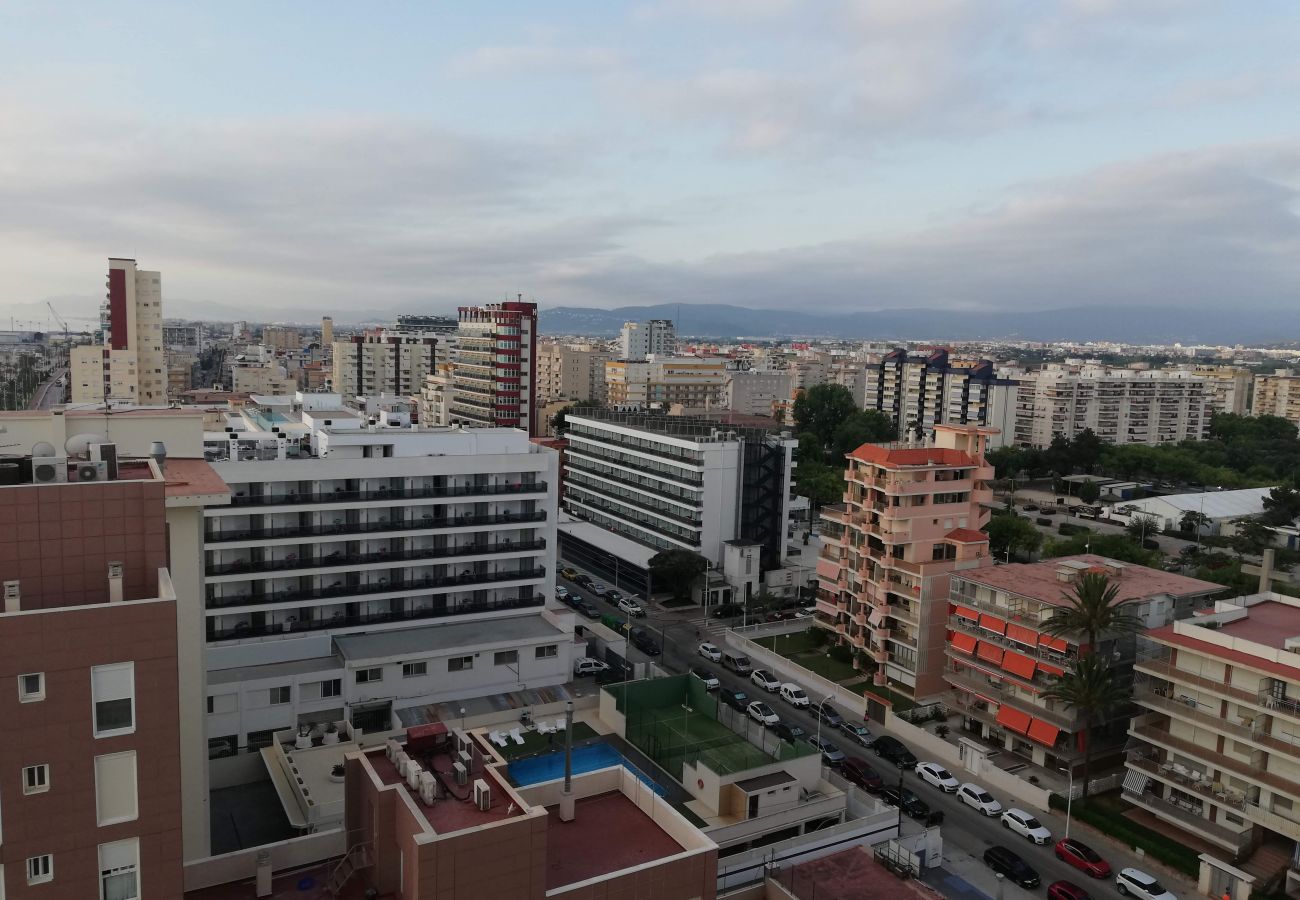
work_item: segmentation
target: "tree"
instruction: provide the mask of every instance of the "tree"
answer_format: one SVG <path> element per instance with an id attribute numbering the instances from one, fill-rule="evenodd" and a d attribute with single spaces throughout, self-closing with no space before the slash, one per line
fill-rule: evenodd
<path id="1" fill-rule="evenodd" d="M 848 389 L 842 385 L 832 384 L 821 384 L 804 391 L 796 397 L 793 412 L 796 429 L 799 434 L 807 432 L 814 433 L 824 448 L 832 447 L 835 430 L 856 412 L 860 411 Z"/>
<path id="2" fill-rule="evenodd" d="M 1160 531 L 1160 519 L 1153 515 L 1145 513 L 1138 513 L 1132 516 L 1125 529 L 1127 535 L 1138 543 L 1142 543 L 1151 535 Z"/>
<path id="3" fill-rule="evenodd" d="M 808 497 L 813 512 L 824 506 L 839 502 L 844 491 L 845 483 L 842 469 L 832 467 L 821 462 L 801 460 L 795 471 L 796 490 L 800 495 Z"/>
<path id="4" fill-rule="evenodd" d="M 1273 544 L 1275 536 L 1271 528 L 1261 520 L 1251 520 L 1238 525 L 1236 535 L 1234 539 L 1234 550 L 1237 546 L 1236 539 L 1240 539 L 1240 545 L 1245 554 L 1258 555 Z"/>
<path id="5" fill-rule="evenodd" d="M 562 437 L 567 430 L 567 415 L 578 412 L 582 406 L 591 406 L 588 404 L 570 403 L 559 409 L 551 418 L 551 425 L 553 434 L 557 437 Z"/>
<path id="6" fill-rule="evenodd" d="M 1046 633 L 1056 636 L 1087 636 L 1086 648 L 1089 653 L 1096 650 L 1100 634 L 1127 635 L 1143 630 L 1145 625 L 1141 618 L 1126 611 L 1127 602 L 1115 602 L 1121 586 L 1111 582 L 1107 575 L 1099 572 L 1084 572 L 1070 591 L 1061 595 L 1066 604 L 1058 608 L 1041 626 Z"/>
<path id="7" fill-rule="evenodd" d="M 703 556 L 688 550 L 676 549 L 662 551 L 654 555 L 649 562 L 649 571 L 654 584 L 666 588 L 672 592 L 675 600 L 688 599 L 694 580 L 707 569 L 707 562 Z"/>
<path id="8" fill-rule="evenodd" d="M 1091 505 L 1095 504 L 1100 496 L 1100 489 L 1096 483 L 1092 481 L 1084 481 L 1078 488 L 1077 495 L 1084 504 Z"/>
<path id="9" fill-rule="evenodd" d="M 1101 459 L 1107 445 L 1104 441 L 1089 428 L 1085 428 L 1075 436 L 1071 443 L 1072 461 L 1074 465 L 1082 468 L 1085 473 L 1091 474 Z"/>
<path id="10" fill-rule="evenodd" d="M 1070 536 L 1047 541 L 1043 548 L 1042 554 L 1044 558 L 1076 555 L 1090 553 L 1129 563 L 1146 566 L 1158 566 L 1161 553 L 1155 550 L 1147 550 L 1124 534 L 1103 534 L 1093 533 L 1086 530 Z"/>
<path id="11" fill-rule="evenodd" d="M 1085 747 L 1083 774 L 1083 797 L 1087 795 L 1093 749 L 1093 726 L 1106 723 L 1115 711 L 1126 702 L 1129 692 L 1105 658 L 1091 653 L 1079 658 L 1068 672 L 1043 691 L 1042 697 L 1059 702 L 1078 712 L 1082 725 Z"/>
<path id="12" fill-rule="evenodd" d="M 1001 555 L 1009 552 L 1013 555 L 1023 550 L 1031 553 L 1039 548 L 1042 542 L 1042 534 L 1027 520 L 1017 515 L 1000 513 L 992 516 L 984 529 L 989 536 L 990 542 L 990 552 L 995 555 Z"/>
<path id="13" fill-rule="evenodd" d="M 863 444 L 888 442 L 896 438 L 896 430 L 892 419 L 877 410 L 859 410 L 843 420 L 833 432 L 831 447 L 833 461 L 837 461 Z"/>
<path id="14" fill-rule="evenodd" d="M 1212 523 L 1208 516 L 1196 510 L 1187 510 L 1180 516 L 1179 525 L 1181 531 L 1187 533 L 1197 533 L 1208 527 Z"/>
<path id="15" fill-rule="evenodd" d="M 1263 506 L 1265 511 L 1261 519 L 1265 523 L 1271 525 L 1289 525 L 1300 518 L 1300 491 L 1284 486 L 1272 488 L 1268 497 L 1263 498 Z"/>

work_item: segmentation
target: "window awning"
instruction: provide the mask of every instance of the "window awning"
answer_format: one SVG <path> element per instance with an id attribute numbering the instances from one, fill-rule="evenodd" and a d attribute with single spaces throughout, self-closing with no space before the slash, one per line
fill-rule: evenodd
<path id="1" fill-rule="evenodd" d="M 981 627 L 999 634 L 1003 634 L 1006 630 L 1007 623 L 1003 619 L 987 614 L 982 614 L 979 621 Z"/>
<path id="2" fill-rule="evenodd" d="M 950 639 L 953 648 L 963 653 L 972 654 L 976 651 L 977 639 L 973 636 L 958 632 L 953 632 Z"/>
<path id="3" fill-rule="evenodd" d="M 1063 639 L 1050 636 L 1046 634 L 1041 634 L 1038 639 L 1040 645 L 1048 647 L 1059 652 L 1064 653 L 1068 650 L 1068 642 Z"/>
<path id="4" fill-rule="evenodd" d="M 1007 705 L 1001 705 L 996 718 L 999 725 L 1021 734 L 1026 734 L 1030 727 L 1032 720 L 1030 715 Z"/>
<path id="5" fill-rule="evenodd" d="M 1065 675 L 1065 671 L 1058 667 L 1045 663 L 1040 662 L 1038 665 L 1038 670 L 1045 674 L 1057 677 L 1061 677 Z"/>
<path id="6" fill-rule="evenodd" d="M 1055 745 L 1060 729 L 1041 719 L 1033 719 L 1026 734 L 1029 738 L 1050 748 Z"/>
<path id="7" fill-rule="evenodd" d="M 868 614 L 868 622 L 874 626 L 879 626 L 883 621 L 885 617 L 885 612 L 873 606 Z"/>
<path id="8" fill-rule="evenodd" d="M 1004 655 L 1002 666 L 1006 671 L 1027 681 L 1032 680 L 1037 664 L 1035 660 L 1014 651 L 1007 650 Z"/>
<path id="9" fill-rule="evenodd" d="M 1019 625 L 1013 623 L 1009 623 L 1006 632 L 1006 637 L 1019 643 L 1024 644 L 1032 648 L 1038 646 L 1038 633 L 1032 629 Z"/>
<path id="10" fill-rule="evenodd" d="M 954 609 L 955 615 L 977 622 L 979 621 L 979 614 L 977 611 L 970 608 L 958 605 Z"/>
<path id="11" fill-rule="evenodd" d="M 1000 665 L 1003 657 L 1004 652 L 1002 648 L 987 642 L 979 642 L 977 653 L 981 659 Z"/>

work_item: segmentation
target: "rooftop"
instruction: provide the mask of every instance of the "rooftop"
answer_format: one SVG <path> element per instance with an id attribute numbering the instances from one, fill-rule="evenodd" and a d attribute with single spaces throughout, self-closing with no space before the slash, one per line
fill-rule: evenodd
<path id="1" fill-rule="evenodd" d="M 1281 650 L 1288 649 L 1287 642 L 1300 636 L 1300 607 L 1274 601 L 1267 601 L 1245 607 L 1246 614 L 1240 618 L 1222 623 L 1217 630 L 1222 634 Z"/>
<path id="2" fill-rule="evenodd" d="M 1164 595 L 1179 597 L 1215 593 L 1224 590 L 1222 585 L 1142 566 L 1122 563 L 1094 554 L 1083 554 L 1029 563 L 1002 565 L 957 572 L 955 576 L 975 583 L 1054 605 L 1061 605 L 1073 584 L 1060 580 L 1058 572 L 1062 567 L 1079 572 L 1097 570 L 1106 572 L 1119 588 L 1115 603 L 1119 603 Z"/>
<path id="3" fill-rule="evenodd" d="M 903 898 L 923 898 L 927 900 L 938 900 L 942 895 L 931 888 L 914 880 L 901 880 L 873 858 L 870 850 L 859 846 L 795 865 L 778 873 L 775 879 L 800 900 L 899 900 Z"/>
<path id="4" fill-rule="evenodd" d="M 1273 489 L 1265 487 L 1236 490 L 1178 494 L 1147 498 L 1122 504 L 1120 506 L 1132 506 L 1139 510 L 1144 510 L 1152 506 L 1163 504 L 1182 511 L 1193 511 L 1202 512 L 1211 519 L 1256 515 L 1264 512 L 1263 501 Z"/>
<path id="5" fill-rule="evenodd" d="M 968 453 L 952 448 L 917 446 L 900 442 L 886 444 L 864 444 L 849 454 L 849 458 L 890 468 L 936 466 L 974 468 L 980 463 Z"/>
<path id="6" fill-rule="evenodd" d="M 164 470 L 166 498 L 173 499 L 184 497 L 202 497 L 207 498 L 228 497 L 230 492 L 225 482 L 205 460 L 195 459 L 168 458 Z"/>
<path id="7" fill-rule="evenodd" d="M 557 807 L 548 807 L 546 872 L 546 889 L 550 890 L 676 855 L 685 849 L 621 792 L 614 791 L 576 801 L 574 819 L 566 823 L 559 819 Z"/>
<path id="8" fill-rule="evenodd" d="M 435 834 L 449 834 L 466 829 L 487 825 L 525 814 L 518 800 L 498 777 L 494 770 L 483 768 L 476 762 L 471 778 L 485 780 L 490 788 L 490 806 L 482 811 L 473 801 L 473 785 L 457 786 L 453 773 L 454 759 L 449 748 L 435 753 L 417 755 L 424 770 L 434 772 L 444 786 L 451 785 L 455 792 L 428 805 L 421 800 L 419 793 L 408 788 L 383 749 L 368 750 L 363 755 L 364 760 L 383 784 L 404 792 Z M 587 846 L 588 851 L 599 844 L 592 843 Z"/>
<path id="9" fill-rule="evenodd" d="M 334 640 L 337 650 L 346 661 L 366 661 L 417 654 L 435 654 L 442 651 L 463 648 L 467 650 L 480 645 L 500 645 L 508 642 L 546 639 L 565 640 L 568 635 L 539 615 L 533 614 L 491 620 L 490 626 L 480 622 L 451 624 L 338 636 Z"/>
<path id="10" fill-rule="evenodd" d="M 623 562 L 643 568 L 647 568 L 651 558 L 657 554 L 657 548 L 652 548 L 626 537 L 609 531 L 595 524 L 578 519 L 567 513 L 560 512 L 558 522 L 558 530 L 575 538 L 613 555 Z"/>

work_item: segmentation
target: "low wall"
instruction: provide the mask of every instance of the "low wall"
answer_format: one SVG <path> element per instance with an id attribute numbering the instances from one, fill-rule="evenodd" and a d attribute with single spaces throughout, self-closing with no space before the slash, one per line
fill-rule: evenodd
<path id="1" fill-rule="evenodd" d="M 725 891 L 763 881 L 769 866 L 786 866 L 838 852 L 856 845 L 873 845 L 897 836 L 898 815 L 896 810 L 888 809 L 877 816 L 853 820 L 825 829 L 740 853 L 729 855 L 718 860 L 718 891 L 721 896 Z"/>
<path id="2" fill-rule="evenodd" d="M 775 652 L 759 645 L 749 638 L 780 634 L 793 633 L 804 630 L 808 627 L 802 620 L 791 621 L 740 629 L 728 629 L 723 641 L 730 647 L 748 656 L 756 667 L 768 668 L 785 681 L 791 681 L 803 686 L 816 703 L 828 695 L 834 704 L 860 718 L 866 718 L 866 700 L 861 694 L 830 681 L 808 670 Z"/>
<path id="3" fill-rule="evenodd" d="M 232 756 L 213 759 L 209 761 L 209 790 L 216 790 L 270 780 L 260 752 L 242 752 Z"/>
<path id="4" fill-rule="evenodd" d="M 187 892 L 228 883 L 255 879 L 258 855 L 264 851 L 269 852 L 273 872 L 282 872 L 342 856 L 346 851 L 344 833 L 341 828 L 185 863 L 184 868 L 184 888 Z"/>

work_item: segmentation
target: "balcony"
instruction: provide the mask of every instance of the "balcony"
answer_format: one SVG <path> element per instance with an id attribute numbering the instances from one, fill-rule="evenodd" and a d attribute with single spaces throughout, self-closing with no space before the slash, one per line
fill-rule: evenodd
<path id="1" fill-rule="evenodd" d="M 543 566 L 509 571 L 474 573 L 452 576 L 428 576 L 420 578 L 386 580 L 349 585 L 341 583 L 324 588 L 289 590 L 209 598 L 207 608 L 222 608 L 267 605 L 319 600 L 340 600 L 356 596 L 391 594 L 440 588 L 471 589 L 506 581 L 543 579 L 547 571 Z"/>
<path id="2" fill-rule="evenodd" d="M 319 556 L 307 556 L 257 562 L 245 561 L 208 565 L 205 570 L 207 576 L 247 573 L 257 575 L 271 571 L 289 571 L 318 568 L 329 568 L 374 563 L 396 563 L 409 561 L 442 559 L 510 552 L 525 552 L 546 549 L 545 539 L 514 542 L 499 542 L 484 545 L 468 544 L 455 547 L 431 548 L 393 552 L 383 551 L 361 554 L 348 554 L 336 552 Z"/>
<path id="3" fill-rule="evenodd" d="M 535 608 L 545 606 L 545 597 L 539 594 L 529 598 L 515 598 L 492 601 L 468 601 L 446 607 L 395 612 L 350 615 L 338 610 L 331 618 L 294 623 L 291 629 L 282 624 L 274 623 L 257 626 L 247 623 L 241 623 L 231 628 L 219 629 L 213 625 L 214 619 L 210 619 L 206 638 L 210 642 L 245 639 L 312 631 L 342 629 L 383 623 L 426 620 L 506 610 Z"/>
<path id="4" fill-rule="evenodd" d="M 440 518 L 430 515 L 418 520 L 411 520 L 346 523 L 342 522 L 329 525 L 309 525 L 273 528 L 245 529 L 213 532 L 205 536 L 206 543 L 214 543 L 253 540 L 359 534 L 382 532 L 425 531 L 508 524 L 519 524 L 546 521 L 546 511 L 538 511 L 530 513 L 504 513 L 474 516 L 470 515 Z"/>
<path id="5" fill-rule="evenodd" d="M 1049 709 L 1017 695 L 1002 685 L 990 683 L 987 678 L 975 676 L 946 669 L 942 674 L 945 680 L 954 685 L 989 698 L 999 703 L 1005 703 L 1052 724 L 1066 731 L 1074 732 L 1081 726 L 1080 717 L 1068 710 Z"/>
<path id="6" fill-rule="evenodd" d="M 321 492 L 288 493 L 280 495 L 247 495 L 237 494 L 231 497 L 231 507 L 256 506 L 273 506 L 333 503 L 351 503 L 363 501 L 386 501 L 412 499 L 514 495 L 545 494 L 547 489 L 546 481 L 528 484 L 468 485 L 464 486 L 399 489 L 380 488 L 375 490 L 361 491 L 340 490 Z"/>
<path id="7" fill-rule="evenodd" d="M 1205 818 L 1191 805 L 1161 798 L 1149 793 L 1136 794 L 1126 788 L 1122 793 L 1123 800 L 1152 812 L 1160 818 L 1174 823 L 1230 851 L 1235 855 L 1244 852 L 1251 844 L 1251 830 L 1241 832 L 1233 831 Z"/>
<path id="8" fill-rule="evenodd" d="M 1196 742 L 1173 736 L 1166 727 L 1160 727 L 1137 718 L 1128 730 L 1131 735 L 1147 742 L 1181 754 L 1191 759 L 1199 761 L 1208 768 L 1232 773 L 1252 784 L 1258 784 L 1283 793 L 1290 797 L 1300 797 L 1300 783 L 1279 776 L 1261 769 L 1259 765 L 1218 753 L 1214 748 L 1202 746 Z"/>
<path id="9" fill-rule="evenodd" d="M 1274 752 L 1285 754 L 1300 760 L 1300 743 L 1280 739 L 1265 731 L 1269 716 L 1262 714 L 1247 718 L 1250 724 L 1203 711 L 1194 697 L 1180 698 L 1171 687 L 1139 683 L 1134 686 L 1133 699 L 1142 706 L 1223 734 L 1240 741 L 1253 743 Z"/>

